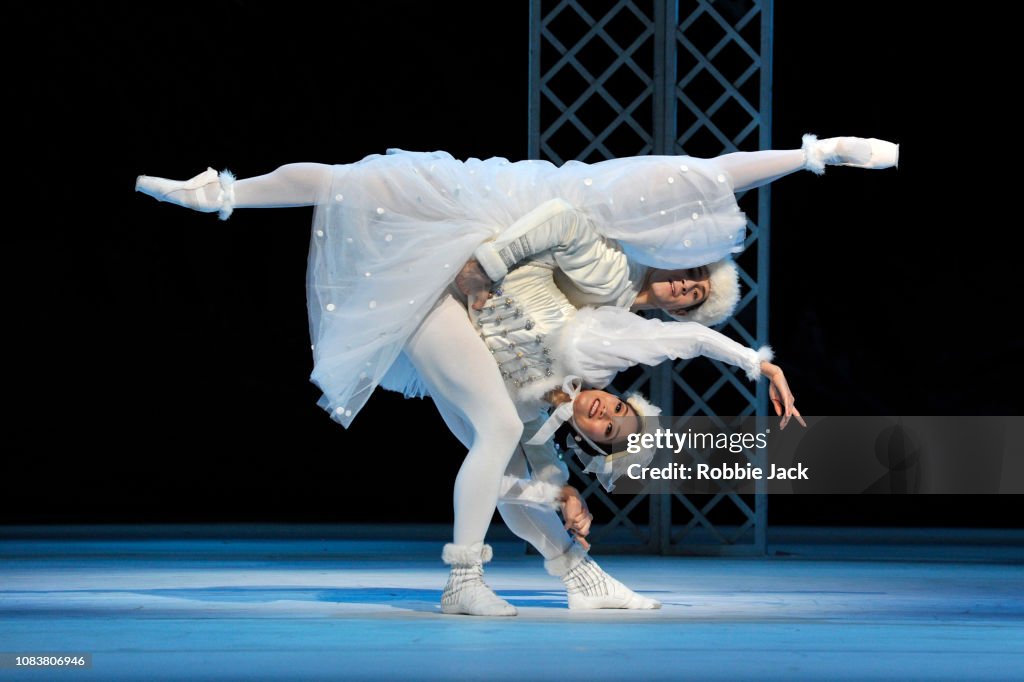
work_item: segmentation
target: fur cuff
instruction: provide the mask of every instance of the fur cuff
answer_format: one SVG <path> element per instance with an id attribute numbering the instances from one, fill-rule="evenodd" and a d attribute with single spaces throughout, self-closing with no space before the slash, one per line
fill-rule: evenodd
<path id="1" fill-rule="evenodd" d="M 764 345 L 756 351 L 756 359 L 754 367 L 746 372 L 747 379 L 755 383 L 761 376 L 760 364 L 765 361 L 770 362 L 774 359 L 774 354 L 772 348 L 768 345 Z"/>
<path id="2" fill-rule="evenodd" d="M 219 216 L 220 220 L 227 220 L 233 211 L 235 200 L 233 185 L 236 179 L 233 173 L 228 170 L 223 170 L 219 175 L 221 190 L 218 197 L 219 211 Z"/>
<path id="3" fill-rule="evenodd" d="M 826 161 L 829 155 L 824 148 L 824 145 L 818 143 L 818 138 L 812 134 L 805 134 L 802 139 L 802 151 L 804 152 L 805 162 L 804 167 L 818 175 L 824 175 Z"/>
<path id="4" fill-rule="evenodd" d="M 500 255 L 494 247 L 494 242 L 486 242 L 478 247 L 474 252 L 474 256 L 486 274 L 493 282 L 497 282 L 503 279 L 508 273 L 508 269 Z"/>
<path id="5" fill-rule="evenodd" d="M 557 557 L 545 561 L 544 565 L 548 573 L 553 576 L 562 577 L 583 561 L 587 553 L 580 544 L 573 543 L 567 551 Z"/>
<path id="6" fill-rule="evenodd" d="M 563 363 L 559 361 L 560 355 L 555 355 L 552 347 L 552 355 L 547 357 L 553 362 L 550 366 L 552 377 L 544 377 L 539 381 L 528 383 L 517 389 L 516 398 L 516 404 L 540 403 L 546 407 L 550 405 L 543 400 L 543 396 L 554 388 L 561 388 L 565 376 L 572 373 L 565 370 Z"/>
<path id="7" fill-rule="evenodd" d="M 442 559 L 445 564 L 454 565 L 469 565 L 486 563 L 490 561 L 493 555 L 492 548 L 488 545 L 481 543 L 477 543 L 468 546 L 449 543 L 444 546 L 442 554 Z"/>
<path id="8" fill-rule="evenodd" d="M 534 478 L 528 479 L 523 479 L 507 474 L 503 476 L 498 503 L 503 504 L 519 504 L 543 509 L 547 511 L 559 509 L 561 505 L 562 487 L 544 480 Z"/>

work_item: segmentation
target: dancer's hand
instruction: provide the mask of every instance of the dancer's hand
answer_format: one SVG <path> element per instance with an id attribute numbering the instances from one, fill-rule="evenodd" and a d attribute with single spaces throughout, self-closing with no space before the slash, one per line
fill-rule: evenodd
<path id="1" fill-rule="evenodd" d="M 465 264 L 455 278 L 455 283 L 460 292 L 465 295 L 474 310 L 481 310 L 488 299 L 491 295 L 490 291 L 492 283 L 490 279 L 476 259 L 470 259 Z"/>
<path id="2" fill-rule="evenodd" d="M 584 549 L 590 550 L 590 544 L 584 539 L 588 534 L 593 517 L 583 499 L 575 488 L 571 486 L 563 486 L 561 499 L 563 516 L 565 520 L 565 528 L 572 533 Z"/>
<path id="3" fill-rule="evenodd" d="M 805 428 L 806 424 L 799 412 L 795 407 L 795 399 L 789 387 L 781 368 L 767 361 L 761 363 L 761 373 L 770 379 L 769 396 L 777 415 L 782 416 L 780 430 L 785 428 L 793 416 Z"/>

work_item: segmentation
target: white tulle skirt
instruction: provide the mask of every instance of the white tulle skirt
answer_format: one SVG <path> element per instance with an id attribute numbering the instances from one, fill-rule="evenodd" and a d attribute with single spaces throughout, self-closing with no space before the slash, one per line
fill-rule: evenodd
<path id="1" fill-rule="evenodd" d="M 307 274 L 307 295 L 314 364 L 311 380 L 324 392 L 319 404 L 346 428 L 390 370 L 385 386 L 411 394 L 424 392 L 400 351 L 479 244 L 491 239 L 542 202 L 558 197 L 586 210 L 600 233 L 619 242 L 631 258 L 654 267 L 690 267 L 715 261 L 742 249 L 746 221 L 734 199 L 732 179 L 711 161 L 682 157 L 634 157 L 589 164 L 570 162 L 558 168 L 545 161 L 510 162 L 500 158 L 460 161 L 443 152 L 417 153 L 390 149 L 387 155 L 372 155 L 357 163 L 335 166 L 330 188 L 316 201 Z"/>

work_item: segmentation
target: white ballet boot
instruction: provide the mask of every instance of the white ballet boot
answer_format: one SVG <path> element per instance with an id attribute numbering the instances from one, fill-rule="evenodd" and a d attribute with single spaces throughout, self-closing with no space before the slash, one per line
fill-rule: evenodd
<path id="1" fill-rule="evenodd" d="M 629 609 L 640 610 L 661 609 L 661 602 L 639 595 L 609 575 L 577 544 L 573 544 L 568 551 L 557 557 L 545 561 L 545 567 L 550 574 L 561 578 L 567 589 L 569 609 Z"/>
<path id="2" fill-rule="evenodd" d="M 803 135 L 802 148 L 805 154 L 805 167 L 819 175 L 823 174 L 826 165 L 835 165 L 871 169 L 881 169 L 898 167 L 899 145 L 891 142 L 874 138 L 841 137 L 818 140 L 816 135 Z"/>
<path id="3" fill-rule="evenodd" d="M 135 189 L 157 199 L 203 212 L 219 212 L 220 220 L 225 220 L 231 215 L 234 205 L 234 194 L 233 185 L 235 178 L 231 172 L 226 170 L 218 174 L 212 167 L 187 181 L 176 181 L 157 177 L 141 175 L 137 177 Z"/>
<path id="4" fill-rule="evenodd" d="M 445 544 L 442 555 L 443 561 L 451 566 L 450 576 L 442 594 L 441 605 L 442 613 L 486 616 L 515 616 L 517 612 L 516 608 L 496 595 L 483 581 L 483 564 L 492 559 L 492 548 L 482 543 L 467 545 Z"/>

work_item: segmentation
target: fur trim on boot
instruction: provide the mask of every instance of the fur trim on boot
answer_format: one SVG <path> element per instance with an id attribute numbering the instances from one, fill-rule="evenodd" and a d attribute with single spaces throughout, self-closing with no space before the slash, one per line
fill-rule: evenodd
<path id="1" fill-rule="evenodd" d="M 442 595 L 441 608 L 443 613 L 485 616 L 513 616 L 517 614 L 515 607 L 499 597 L 483 581 L 483 564 L 493 558 L 491 547 L 482 543 L 477 543 L 467 546 L 463 545 L 447 544 L 443 548 L 442 559 L 451 566 L 449 578 Z"/>
<path id="2" fill-rule="evenodd" d="M 488 545 L 482 543 L 478 543 L 468 546 L 449 543 L 444 545 L 442 553 L 442 559 L 445 564 L 452 565 L 466 565 L 476 563 L 486 563 L 490 562 L 493 556 L 492 548 Z"/>

